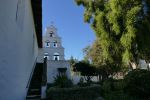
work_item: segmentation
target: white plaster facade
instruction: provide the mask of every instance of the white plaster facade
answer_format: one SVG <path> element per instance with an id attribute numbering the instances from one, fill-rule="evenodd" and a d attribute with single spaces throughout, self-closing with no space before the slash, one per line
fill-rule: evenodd
<path id="1" fill-rule="evenodd" d="M 50 25 L 50 26 L 46 28 L 46 32 L 44 36 L 43 37 L 43 48 L 40 48 L 39 51 L 38 62 L 43 62 L 43 58 L 46 57 L 47 57 L 47 82 L 49 83 L 53 83 L 54 81 L 54 76 L 55 78 L 58 74 L 58 68 L 67 68 L 66 72 L 66 76 L 67 74 L 68 78 L 71 78 L 70 66 L 70 62 L 66 60 L 65 61 L 64 54 L 64 49 L 61 43 L 62 43 L 61 39 L 62 38 L 58 36 L 57 29 L 52 25 Z"/>
<path id="2" fill-rule="evenodd" d="M 27 91 L 27 87 L 30 76 L 36 62 L 36 60 L 38 53 L 37 37 L 36 36 L 32 10 L 31 5 L 31 0 L 0 0 L 0 100 L 25 100 L 26 95 Z"/>
<path id="3" fill-rule="evenodd" d="M 49 83 L 53 83 L 54 82 L 54 78 L 58 75 L 58 69 L 56 68 L 67 68 L 67 69 L 66 73 L 67 77 L 71 79 L 70 69 L 70 65 L 69 61 L 62 60 L 58 61 L 52 60 L 50 61 L 48 61 L 47 66 L 48 64 L 47 71 L 47 82 Z"/>
<path id="4" fill-rule="evenodd" d="M 139 62 L 139 66 L 137 66 L 141 69 L 148 69 L 148 66 L 150 69 L 150 63 L 146 63 L 146 61 L 142 59 L 140 59 Z"/>

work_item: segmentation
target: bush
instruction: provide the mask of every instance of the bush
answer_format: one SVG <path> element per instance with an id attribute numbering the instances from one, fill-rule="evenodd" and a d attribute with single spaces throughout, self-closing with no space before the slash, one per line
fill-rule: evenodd
<path id="1" fill-rule="evenodd" d="M 57 75 L 55 78 L 54 82 L 54 86 L 57 86 L 61 88 L 66 88 L 74 86 L 73 85 L 73 84 L 72 80 L 68 79 L 69 78 L 65 75 Z"/>
<path id="2" fill-rule="evenodd" d="M 138 69 L 134 70 L 130 72 L 126 75 L 124 80 L 125 84 L 124 89 L 125 93 L 126 93 L 133 96 L 140 98 L 150 99 L 150 71 Z"/>
<path id="3" fill-rule="evenodd" d="M 82 87 L 66 88 L 55 88 L 53 87 L 48 90 L 47 95 L 47 100 L 94 100 L 99 97 L 101 96 L 101 87 L 99 85 L 95 85 L 95 86 Z"/>
<path id="4" fill-rule="evenodd" d="M 103 83 L 102 87 L 103 93 L 107 93 L 111 92 L 111 87 L 110 83 L 111 83 L 109 80 L 105 80 Z"/>
<path id="5" fill-rule="evenodd" d="M 51 87 L 55 86 L 54 83 L 48 83 L 47 85 L 47 89 L 49 89 Z"/>
<path id="6" fill-rule="evenodd" d="M 118 90 L 122 87 L 119 86 L 122 85 L 121 80 L 115 80 L 111 78 L 110 78 L 106 80 L 105 80 L 102 85 L 102 90 L 106 93 L 107 93 Z"/>
<path id="7" fill-rule="evenodd" d="M 102 87 L 102 94 L 105 100 L 140 100 L 138 98 L 134 98 L 131 96 L 129 96 L 123 92 L 124 85 L 123 81 L 124 82 L 123 80 L 118 80 L 108 79 L 104 81 Z"/>
<path id="8" fill-rule="evenodd" d="M 84 80 L 81 76 L 80 80 L 77 85 L 81 87 L 83 87 L 90 86 L 90 82 L 86 83 L 88 82 L 84 82 Z"/>

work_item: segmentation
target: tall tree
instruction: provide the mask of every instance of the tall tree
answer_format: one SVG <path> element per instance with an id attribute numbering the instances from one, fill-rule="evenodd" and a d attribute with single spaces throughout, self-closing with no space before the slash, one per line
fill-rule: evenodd
<path id="1" fill-rule="evenodd" d="M 101 81 L 105 79 L 106 77 L 107 79 L 110 74 L 112 76 L 119 71 L 121 71 L 122 68 L 119 62 L 118 62 L 116 61 L 120 61 L 122 60 L 117 59 L 119 60 L 115 61 L 118 63 L 113 63 L 115 62 L 111 63 L 107 61 L 109 60 L 103 59 L 104 58 L 102 54 L 102 50 L 101 45 L 99 41 L 99 38 L 97 38 L 93 44 L 92 46 L 88 46 L 83 50 L 86 51 L 85 54 L 86 57 L 84 57 L 91 61 L 91 65 L 92 63 L 95 68 L 96 66 L 97 74 L 99 77 L 99 81 Z"/>
<path id="2" fill-rule="evenodd" d="M 138 58 L 142 58 L 146 60 L 149 60 L 150 56 L 150 44 L 149 40 L 150 34 L 150 4 L 149 0 L 75 0 L 78 6 L 79 5 L 83 5 L 85 9 L 84 16 L 84 21 L 91 24 L 92 27 L 96 34 L 96 35 L 99 39 L 99 43 L 101 47 L 101 54 L 103 58 L 103 60 L 108 62 L 111 63 L 115 63 L 117 64 L 122 63 L 125 65 L 132 65 L 132 63 L 136 63 L 137 65 L 138 59 Z"/>
<path id="3" fill-rule="evenodd" d="M 71 74 L 74 74 L 74 65 L 79 61 L 77 59 L 72 56 L 71 56 L 69 61 L 70 61 Z"/>
<path id="4" fill-rule="evenodd" d="M 77 59 L 72 56 L 70 58 L 70 63 L 71 67 L 73 67 L 75 63 L 79 62 L 78 61 Z"/>

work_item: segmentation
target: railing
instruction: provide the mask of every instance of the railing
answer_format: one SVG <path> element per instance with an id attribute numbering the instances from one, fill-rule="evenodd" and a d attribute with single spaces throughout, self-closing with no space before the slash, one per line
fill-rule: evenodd
<path id="1" fill-rule="evenodd" d="M 42 81 L 42 86 L 45 86 L 47 83 L 47 57 L 44 58 L 43 68 Z"/>
<path id="2" fill-rule="evenodd" d="M 37 58 L 36 58 L 31 72 L 30 75 L 29 80 L 28 80 L 26 88 L 29 88 L 30 83 L 34 72 L 34 70 L 36 66 L 36 64 Z"/>
<path id="3" fill-rule="evenodd" d="M 42 77 L 41 90 L 41 99 L 44 100 L 45 100 L 46 96 L 47 82 L 47 57 L 44 58 L 43 67 Z"/>

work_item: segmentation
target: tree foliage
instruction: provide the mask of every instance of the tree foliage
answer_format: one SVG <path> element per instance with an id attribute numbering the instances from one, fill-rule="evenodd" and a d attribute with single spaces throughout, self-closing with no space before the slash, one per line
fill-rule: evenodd
<path id="1" fill-rule="evenodd" d="M 94 60 L 101 63 L 106 62 L 111 63 L 128 65 L 132 62 L 137 62 L 139 57 L 146 60 L 150 60 L 150 44 L 149 40 L 150 34 L 150 1 L 148 0 L 75 0 L 77 4 L 77 5 L 81 5 L 84 6 L 85 10 L 84 15 L 84 21 L 91 24 L 92 27 L 95 32 L 96 36 L 98 39 L 96 40 L 97 44 L 95 44 L 100 46 L 100 49 L 96 49 L 98 50 L 92 52 L 100 52 L 98 53 L 102 56 L 97 55 L 101 58 L 98 58 L 98 57 Z"/>
<path id="2" fill-rule="evenodd" d="M 73 68 L 76 62 L 77 64 L 78 60 L 76 59 L 72 56 L 71 56 L 69 61 L 70 61 L 71 70 L 73 71 Z"/>
<path id="3" fill-rule="evenodd" d="M 74 65 L 74 71 L 76 72 L 80 72 L 83 77 L 84 75 L 84 79 L 88 82 L 90 81 L 92 77 L 96 75 L 96 70 L 92 65 L 87 62 L 83 61 L 80 61 Z"/>
<path id="4" fill-rule="evenodd" d="M 118 59 L 116 55 L 115 61 L 116 60 L 115 62 L 117 63 L 111 62 L 107 61 L 109 60 L 104 59 L 104 57 L 102 54 L 102 51 L 103 53 L 101 45 L 99 41 L 100 41 L 98 37 L 93 44 L 92 46 L 88 46 L 84 49 L 85 53 L 85 58 L 89 60 L 94 67 L 96 67 L 96 71 L 99 77 L 100 78 L 101 76 L 101 79 L 99 79 L 99 81 L 103 81 L 106 77 L 107 79 L 109 75 L 113 76 L 115 74 L 120 71 L 124 71 L 124 66 L 123 68 L 121 64 L 120 66 L 121 59 L 120 61 L 119 56 Z"/>

